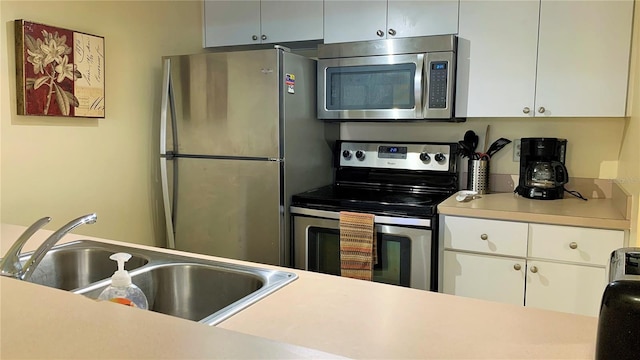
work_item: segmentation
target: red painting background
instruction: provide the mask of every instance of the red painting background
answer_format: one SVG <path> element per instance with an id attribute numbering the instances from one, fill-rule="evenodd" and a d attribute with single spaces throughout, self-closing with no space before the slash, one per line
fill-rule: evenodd
<path id="1" fill-rule="evenodd" d="M 66 34 L 66 45 L 72 49 L 71 53 L 67 55 L 68 57 L 68 64 L 74 64 L 73 37 L 73 31 L 40 24 L 28 22 L 24 21 L 24 35 L 30 34 L 35 40 L 40 39 L 44 41 L 42 30 L 45 30 L 51 34 L 55 34 L 57 32 L 60 37 Z M 46 85 L 42 85 L 37 89 L 25 89 L 25 112 L 29 115 L 45 115 L 44 112 L 50 87 Z M 45 67 L 45 74 L 35 74 L 33 64 L 27 61 L 28 56 L 26 43 L 25 43 L 23 56 L 25 83 L 27 78 L 32 78 L 36 79 L 46 74 L 47 71 L 51 72 L 54 64 L 57 65 L 54 61 Z M 55 94 L 52 93 L 47 116 L 63 116 L 61 111 L 55 99 Z M 61 88 L 74 94 L 74 82 L 68 78 L 64 78 L 63 82 L 57 83 Z M 75 106 L 70 106 L 69 116 L 75 116 Z"/>

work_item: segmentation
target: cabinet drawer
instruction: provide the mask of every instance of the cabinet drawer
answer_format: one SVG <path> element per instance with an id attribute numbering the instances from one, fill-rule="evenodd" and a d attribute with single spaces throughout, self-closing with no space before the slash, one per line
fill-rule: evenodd
<path id="1" fill-rule="evenodd" d="M 609 260 L 611 252 L 624 246 L 624 231 L 586 228 L 553 225 L 529 224 L 529 241 L 528 256 L 530 257 L 566 261 L 605 266 Z"/>
<path id="2" fill-rule="evenodd" d="M 451 217 L 447 216 L 444 220 L 444 247 L 448 249 L 454 249 L 513 256 L 525 257 L 527 249 L 527 233 L 528 225 L 523 223 L 504 221 L 456 217 Z"/>

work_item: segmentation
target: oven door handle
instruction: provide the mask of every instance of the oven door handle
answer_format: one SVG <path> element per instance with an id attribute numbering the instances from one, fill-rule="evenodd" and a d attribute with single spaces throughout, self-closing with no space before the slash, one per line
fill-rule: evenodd
<path id="1" fill-rule="evenodd" d="M 397 217 L 376 215 L 375 214 L 374 223 L 378 224 L 397 225 L 411 226 L 430 227 L 431 225 L 431 219 Z M 340 216 L 340 212 L 336 211 L 330 211 L 291 206 L 289 211 L 293 215 L 301 215 L 332 219 L 339 220 Z"/>

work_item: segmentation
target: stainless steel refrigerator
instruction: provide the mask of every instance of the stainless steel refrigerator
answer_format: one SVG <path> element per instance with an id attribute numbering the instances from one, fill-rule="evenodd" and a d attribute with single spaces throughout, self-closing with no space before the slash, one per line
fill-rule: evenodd
<path id="1" fill-rule="evenodd" d="M 292 194 L 328 184 L 332 182 L 331 141 L 334 135 L 325 136 L 325 123 L 316 118 L 316 61 L 277 47 L 273 49 L 213 53 L 163 57 L 163 88 L 160 131 L 160 161 L 168 247 L 192 252 L 277 265 L 290 265 L 289 205 Z M 335 134 L 336 128 L 328 130 L 328 134 Z"/>

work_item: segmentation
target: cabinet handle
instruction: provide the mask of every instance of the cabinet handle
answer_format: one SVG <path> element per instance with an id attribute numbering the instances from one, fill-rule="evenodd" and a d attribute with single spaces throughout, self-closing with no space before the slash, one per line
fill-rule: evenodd
<path id="1" fill-rule="evenodd" d="M 539 113 L 545 113 L 546 109 L 544 107 L 540 107 L 538 110 Z"/>
<path id="2" fill-rule="evenodd" d="M 519 264 L 515 264 L 513 268 L 518 271 L 521 270 L 521 265 Z"/>
<path id="3" fill-rule="evenodd" d="M 578 244 L 575 242 L 571 242 L 569 245 L 570 248 L 572 249 L 576 249 L 578 248 Z"/>
<path id="4" fill-rule="evenodd" d="M 380 37 L 384 36 L 384 32 L 381 30 L 377 30 L 376 34 Z"/>
<path id="5" fill-rule="evenodd" d="M 267 40 L 267 36 L 266 35 L 262 35 L 261 38 L 263 40 Z"/>
<path id="6" fill-rule="evenodd" d="M 255 40 L 253 41 L 258 40 L 258 36 L 257 35 L 253 35 L 252 38 L 252 40 Z"/>
<path id="7" fill-rule="evenodd" d="M 524 107 L 523 109 L 523 113 L 525 114 L 529 114 L 530 112 L 530 108 L 528 107 Z"/>
<path id="8" fill-rule="evenodd" d="M 537 273 L 538 271 L 538 270 L 536 266 L 532 266 L 530 270 L 532 273 Z"/>
<path id="9" fill-rule="evenodd" d="M 388 34 L 392 36 L 395 36 L 396 35 L 396 31 L 393 29 L 389 29 Z"/>
<path id="10" fill-rule="evenodd" d="M 488 239 L 488 235 L 486 234 L 481 234 L 480 238 L 482 239 L 480 240 L 486 240 Z"/>

